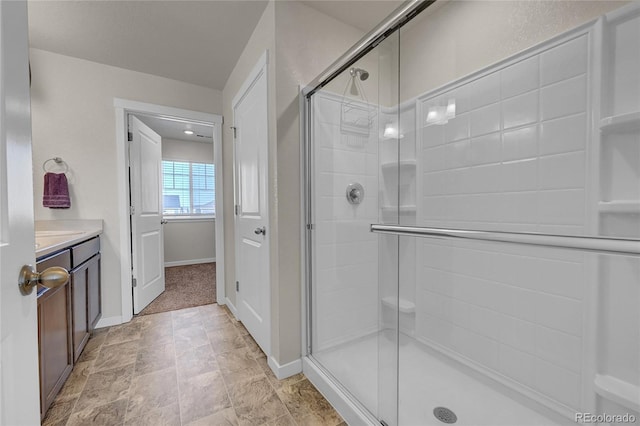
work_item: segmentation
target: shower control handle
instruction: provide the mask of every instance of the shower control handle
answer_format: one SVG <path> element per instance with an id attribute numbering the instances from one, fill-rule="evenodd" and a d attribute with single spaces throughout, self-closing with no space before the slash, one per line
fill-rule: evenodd
<path id="1" fill-rule="evenodd" d="M 261 234 L 266 236 L 266 228 L 264 225 L 263 227 L 259 227 L 254 230 L 254 232 L 256 235 L 260 235 Z"/>
<path id="2" fill-rule="evenodd" d="M 364 197 L 365 192 L 363 186 L 356 182 L 348 185 L 346 191 L 346 195 L 347 201 L 351 204 L 356 205 L 361 203 Z"/>

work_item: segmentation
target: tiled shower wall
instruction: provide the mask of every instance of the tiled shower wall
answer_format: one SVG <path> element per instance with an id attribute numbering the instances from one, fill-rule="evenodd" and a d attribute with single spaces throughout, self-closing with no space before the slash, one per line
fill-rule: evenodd
<path id="1" fill-rule="evenodd" d="M 433 95 L 427 95 L 418 100 L 422 144 L 420 151 L 422 189 L 417 222 L 423 226 L 556 234 L 589 234 L 586 179 L 589 97 L 589 33 L 582 32 L 565 41 L 541 47 L 537 52 L 526 54 L 489 69 L 481 76 L 464 79 Z M 431 239 L 420 239 L 418 246 L 416 309 L 416 337 L 460 355 L 475 365 L 509 378 L 515 386 L 536 391 L 557 403 L 575 409 L 581 406 L 583 355 L 583 310 L 589 282 L 585 273 L 585 254 L 558 249 L 527 248 L 497 244 L 443 242 Z M 455 99 L 455 116 L 445 124 L 427 124 L 430 109 L 446 106 Z"/>
<path id="2" fill-rule="evenodd" d="M 360 112 L 362 120 L 355 124 L 369 123 L 365 126 L 340 126 L 345 104 L 341 96 L 328 93 L 320 93 L 314 96 L 313 112 L 314 168 L 313 172 L 314 190 L 314 245 L 315 259 L 314 270 L 315 278 L 312 297 L 314 318 L 318 318 L 314 335 L 314 348 L 318 351 L 378 330 L 378 238 L 368 231 L 370 224 L 376 222 L 378 217 L 378 125 L 374 110 L 346 111 L 348 121 Z M 364 201 L 358 205 L 350 205 L 345 197 L 347 185 L 354 182 L 360 183 L 365 189 Z"/>
<path id="3" fill-rule="evenodd" d="M 422 138 L 423 190 L 421 223 L 426 226 L 500 230 L 504 231 L 585 234 L 585 174 L 587 127 L 588 35 L 582 36 L 502 68 L 433 97 L 420 100 L 422 108 Z M 443 125 L 425 125 L 430 108 L 447 104 L 450 99 L 455 99 L 456 116 Z"/>

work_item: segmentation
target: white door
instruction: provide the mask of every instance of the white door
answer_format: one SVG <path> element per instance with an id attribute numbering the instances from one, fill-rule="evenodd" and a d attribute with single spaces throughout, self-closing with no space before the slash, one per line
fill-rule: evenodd
<path id="1" fill-rule="evenodd" d="M 164 257 L 162 221 L 162 199 L 161 195 L 162 167 L 161 137 L 138 119 L 130 115 L 130 125 L 129 130 L 132 135 L 130 143 L 130 181 L 132 210 L 131 219 L 132 245 L 132 275 L 134 279 L 133 296 L 134 314 L 138 313 L 165 290 Z"/>
<path id="2" fill-rule="evenodd" d="M 1 1 L 0 6 L 0 276 L 0 382 L 0 425 L 40 425 L 36 290 L 24 297 L 18 289 L 18 273 L 24 264 L 35 265 L 35 253 L 30 109 L 29 88 L 27 16 L 26 2 Z"/>
<path id="3" fill-rule="evenodd" d="M 235 189 L 237 212 L 235 223 L 236 228 L 236 273 L 237 285 L 236 302 L 239 318 L 266 354 L 270 355 L 270 292 L 268 208 L 268 133 L 266 59 L 255 70 L 233 101 L 233 115 L 235 131 Z"/>

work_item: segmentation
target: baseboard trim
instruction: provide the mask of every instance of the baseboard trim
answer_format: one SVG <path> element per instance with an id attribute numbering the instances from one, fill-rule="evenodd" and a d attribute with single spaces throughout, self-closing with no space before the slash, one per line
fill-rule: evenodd
<path id="1" fill-rule="evenodd" d="M 118 325 L 123 323 L 123 321 L 122 316 L 115 316 L 111 317 L 102 317 L 97 323 L 95 329 L 103 328 Z"/>
<path id="2" fill-rule="evenodd" d="M 206 263 L 211 263 L 216 262 L 216 258 L 215 257 L 213 258 L 194 259 L 179 261 L 165 262 L 163 266 L 168 267 L 182 266 L 199 264 Z"/>
<path id="3" fill-rule="evenodd" d="M 234 316 L 235 319 L 238 320 L 238 312 L 234 304 L 232 303 L 228 297 L 225 298 L 225 303 Z"/>
<path id="4" fill-rule="evenodd" d="M 275 375 L 279 380 L 281 380 L 299 373 L 302 372 L 302 359 L 297 359 L 291 362 L 281 365 L 271 356 L 268 359 L 268 364 Z"/>

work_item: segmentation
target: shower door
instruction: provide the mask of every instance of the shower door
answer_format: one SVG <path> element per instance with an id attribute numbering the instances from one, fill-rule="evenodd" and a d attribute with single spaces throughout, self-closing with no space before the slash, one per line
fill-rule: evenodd
<path id="1" fill-rule="evenodd" d="M 640 8 L 637 3 L 621 9 L 613 2 L 589 2 L 590 8 L 571 2 L 481 1 L 439 2 L 400 28 L 399 109 L 401 126 L 399 197 L 402 214 L 398 228 L 376 227 L 401 235 L 398 243 L 401 261 L 399 285 L 398 424 L 405 425 L 549 425 L 585 422 L 585 413 L 639 417 L 640 405 L 640 242 Z M 562 25 L 551 26 L 550 16 L 563 20 Z"/>
<path id="2" fill-rule="evenodd" d="M 310 173 L 311 183 L 309 239 L 311 256 L 310 317 L 310 354 L 314 361 L 348 394 L 352 401 L 388 425 L 396 425 L 397 407 L 397 307 L 398 287 L 397 264 L 398 257 L 397 236 L 376 236 L 370 232 L 370 224 L 380 222 L 398 224 L 397 178 L 398 124 L 397 96 L 398 36 L 396 31 L 325 86 L 315 92 L 310 99 Z"/>

